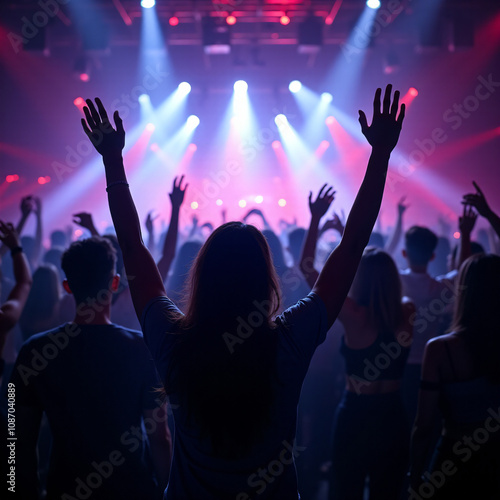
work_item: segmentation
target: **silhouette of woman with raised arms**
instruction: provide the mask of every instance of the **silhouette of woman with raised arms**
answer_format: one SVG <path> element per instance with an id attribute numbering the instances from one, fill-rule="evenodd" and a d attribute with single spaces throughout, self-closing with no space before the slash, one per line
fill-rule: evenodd
<path id="1" fill-rule="evenodd" d="M 301 450 L 294 445 L 297 406 L 301 386 L 312 355 L 337 317 L 351 285 L 380 208 L 390 155 L 398 140 L 404 116 L 404 103 L 399 113 L 399 92 L 395 92 L 391 107 L 391 85 L 386 88 L 381 110 L 381 88 L 375 92 L 373 121 L 370 127 L 362 110 L 359 119 L 363 133 L 372 147 L 366 173 L 346 224 L 342 241 L 328 259 L 309 295 L 277 317 L 280 293 L 268 246 L 261 232 L 252 226 L 237 222 L 226 223 L 213 232 L 200 250 L 191 270 L 189 299 L 184 315 L 167 297 L 157 266 L 142 240 L 139 220 L 126 178 L 122 155 L 126 135 L 118 112 L 114 112 L 114 130 L 100 100 L 88 101 L 82 126 L 104 161 L 110 210 L 128 274 L 135 277 L 130 282 L 132 299 L 143 330 L 145 340 L 154 358 L 173 411 L 175 422 L 175 444 L 170 479 L 164 498 L 168 500 L 248 500 L 252 498 L 294 500 L 299 498 L 294 462 Z"/>

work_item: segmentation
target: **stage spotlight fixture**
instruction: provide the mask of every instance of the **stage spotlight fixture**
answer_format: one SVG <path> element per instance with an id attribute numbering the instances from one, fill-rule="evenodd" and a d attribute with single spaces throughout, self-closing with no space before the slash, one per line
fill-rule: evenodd
<path id="1" fill-rule="evenodd" d="M 7 183 L 10 183 L 15 182 L 19 180 L 19 175 L 15 174 L 10 174 L 12 175 L 7 175 L 5 180 L 6 180 Z"/>
<path id="2" fill-rule="evenodd" d="M 243 208 L 246 207 L 247 204 L 245 200 L 242 199 L 241 201 L 240 199 L 238 203 L 239 207 Z"/>
<path id="3" fill-rule="evenodd" d="M 90 61 L 88 57 L 84 55 L 81 55 L 75 60 L 74 69 L 75 75 L 82 81 L 87 83 L 90 79 Z"/>
<path id="4" fill-rule="evenodd" d="M 275 118 L 275 122 L 278 127 L 279 128 L 286 125 L 289 122 L 284 114 L 278 114 Z"/>
<path id="5" fill-rule="evenodd" d="M 264 198 L 263 197 L 262 195 L 257 195 L 255 198 L 255 203 L 260 204 L 262 203 Z"/>
<path id="6" fill-rule="evenodd" d="M 317 54 L 323 44 L 323 19 L 316 16 L 310 16 L 298 25 L 298 54 Z"/>
<path id="7" fill-rule="evenodd" d="M 85 100 L 81 97 L 76 97 L 78 98 L 74 99 L 73 104 L 78 107 L 83 107 L 85 104 Z"/>
<path id="8" fill-rule="evenodd" d="M 169 25 L 175 27 L 173 26 L 177 26 L 179 24 L 179 20 L 178 17 L 174 16 L 173 16 L 169 18 Z"/>
<path id="9" fill-rule="evenodd" d="M 184 94 L 188 94 L 191 90 L 191 85 L 187 82 L 181 82 L 178 86 L 179 91 Z"/>
<path id="10" fill-rule="evenodd" d="M 232 25 L 236 24 L 237 20 L 235 16 L 231 15 L 230 15 L 226 17 L 226 22 L 228 25 Z"/>
<path id="11" fill-rule="evenodd" d="M 207 16 L 202 19 L 202 41 L 205 53 L 210 55 L 223 54 L 229 54 L 231 50 L 231 45 L 230 26 L 225 21 L 225 20 L 218 17 L 209 17 Z"/>
<path id="12" fill-rule="evenodd" d="M 297 80 L 292 80 L 294 81 L 290 82 L 289 87 L 290 92 L 295 93 L 299 92 L 301 90 L 302 86 L 301 82 Z"/>
<path id="13" fill-rule="evenodd" d="M 151 8 L 155 6 L 155 0 L 141 0 L 141 6 L 144 8 Z"/>
<path id="14" fill-rule="evenodd" d="M 272 143 L 272 148 L 276 150 L 280 148 L 281 146 L 281 145 L 280 141 L 276 140 L 275 139 Z"/>
<path id="15" fill-rule="evenodd" d="M 325 121 L 326 125 L 330 125 L 334 124 L 335 120 L 336 119 L 332 116 L 328 116 Z"/>
<path id="16" fill-rule="evenodd" d="M 194 128 L 198 126 L 200 122 L 200 118 L 195 115 L 190 115 L 187 119 L 187 124 L 192 127 Z"/>
<path id="17" fill-rule="evenodd" d="M 333 20 L 334 20 L 332 17 L 328 16 L 325 19 L 325 23 L 326 25 L 330 25 L 333 24 Z"/>
<path id="18" fill-rule="evenodd" d="M 197 151 L 197 145 L 193 143 L 190 143 L 188 147 L 188 150 L 193 153 Z"/>
<path id="19" fill-rule="evenodd" d="M 138 98 L 139 103 L 144 104 L 150 101 L 150 98 L 148 94 L 141 94 Z"/>
<path id="20" fill-rule="evenodd" d="M 281 199 L 278 201 L 278 205 L 281 207 L 285 207 L 286 205 L 286 201 L 285 199 Z"/>
<path id="21" fill-rule="evenodd" d="M 155 124 L 153 123 L 148 123 L 146 126 L 146 130 L 150 132 L 153 132 L 155 129 Z"/>
<path id="22" fill-rule="evenodd" d="M 372 9 L 379 9 L 381 5 L 381 4 L 380 0 L 367 0 L 366 4 L 367 6 L 368 7 Z"/>
<path id="23" fill-rule="evenodd" d="M 234 91 L 243 93 L 247 91 L 248 89 L 248 83 L 242 80 L 239 80 L 234 83 Z"/>
<path id="24" fill-rule="evenodd" d="M 217 198 L 216 203 L 217 206 L 221 206 L 223 204 L 223 200 L 222 199 L 218 199 Z"/>
<path id="25" fill-rule="evenodd" d="M 198 204 L 196 201 L 193 201 L 191 204 L 191 208 L 193 209 L 197 209 L 199 205 Z"/>
<path id="26" fill-rule="evenodd" d="M 411 87 L 408 92 L 410 96 L 414 97 L 418 96 L 418 92 L 419 93 L 417 89 L 413 87 Z"/>
<path id="27" fill-rule="evenodd" d="M 323 92 L 321 95 L 321 100 L 328 103 L 332 101 L 333 99 L 333 97 L 331 93 L 327 92 Z"/>

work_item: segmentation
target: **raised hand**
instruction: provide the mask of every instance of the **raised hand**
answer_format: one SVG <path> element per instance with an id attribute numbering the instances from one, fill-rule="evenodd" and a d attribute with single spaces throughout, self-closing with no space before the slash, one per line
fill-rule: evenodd
<path id="1" fill-rule="evenodd" d="M 179 209 L 183 202 L 185 193 L 189 184 L 185 184 L 184 188 L 182 188 L 182 183 L 184 179 L 184 175 L 182 175 L 177 183 L 178 176 L 174 178 L 172 191 L 169 195 L 171 202 L 173 208 Z"/>
<path id="2" fill-rule="evenodd" d="M 32 194 L 28 196 L 22 198 L 20 207 L 22 216 L 27 217 L 31 212 L 34 208 L 34 203 Z"/>
<path id="3" fill-rule="evenodd" d="M 33 210 L 36 215 L 41 215 L 42 207 L 42 203 L 40 198 L 38 197 L 33 197 Z"/>
<path id="4" fill-rule="evenodd" d="M 463 215 L 459 219 L 459 229 L 462 234 L 470 235 L 474 227 L 478 215 L 474 212 L 473 208 L 469 205 L 464 205 Z"/>
<path id="5" fill-rule="evenodd" d="M 480 215 L 484 217 L 488 217 L 491 213 L 491 209 L 488 204 L 486 199 L 482 191 L 475 181 L 472 182 L 477 192 L 475 193 L 467 194 L 463 196 L 462 204 L 471 206 L 475 208 Z"/>
<path id="6" fill-rule="evenodd" d="M 81 120 L 83 129 L 97 151 L 104 157 L 115 157 L 120 156 L 125 144 L 125 133 L 122 121 L 117 110 L 113 115 L 116 131 L 112 126 L 109 121 L 106 111 L 100 99 L 96 97 L 97 110 L 94 104 L 90 99 L 86 100 L 87 105 L 83 109 L 86 118 Z"/>
<path id="7" fill-rule="evenodd" d="M 309 193 L 309 205 L 311 216 L 320 219 L 324 216 L 334 199 L 336 191 L 333 191 L 333 187 L 331 186 L 325 191 L 324 191 L 327 186 L 326 182 L 321 188 L 319 192 L 315 201 L 312 201 L 312 192 Z"/>
<path id="8" fill-rule="evenodd" d="M 4 244 L 11 250 L 15 248 L 20 246 L 20 240 L 19 236 L 14 228 L 13 224 L 4 222 L 0 220 L 0 240 Z"/>
<path id="9" fill-rule="evenodd" d="M 153 213 L 151 210 L 149 213 L 148 211 L 147 217 L 145 223 L 146 230 L 150 233 L 153 231 L 153 223 L 159 216 L 160 215 L 153 216 L 152 213 Z"/>
<path id="10" fill-rule="evenodd" d="M 408 209 L 409 205 L 404 203 L 406 198 L 406 196 L 403 196 L 399 201 L 397 207 L 398 211 L 398 215 L 401 217 L 407 209 Z"/>
<path id="11" fill-rule="evenodd" d="M 263 213 L 260 209 L 254 208 L 252 209 L 250 209 L 243 218 L 244 223 L 251 215 L 256 215 L 262 217 L 263 217 Z"/>
<path id="12" fill-rule="evenodd" d="M 78 225 L 84 228 L 89 230 L 92 233 L 95 227 L 93 221 L 93 219 L 91 213 L 82 212 L 80 213 L 73 214 L 73 222 Z"/>
<path id="13" fill-rule="evenodd" d="M 329 229 L 333 229 L 337 231 L 342 235 L 344 230 L 344 224 L 340 218 L 337 213 L 334 212 L 332 218 L 326 221 L 321 230 L 321 232 L 323 232 Z"/>
<path id="14" fill-rule="evenodd" d="M 191 218 L 193 226 L 193 228 L 197 228 L 198 227 L 199 219 L 197 215 L 195 214 L 193 214 Z"/>
<path id="15" fill-rule="evenodd" d="M 391 97 L 392 85 L 388 84 L 386 88 L 381 113 L 381 88 L 376 89 L 373 107 L 373 117 L 371 125 L 368 126 L 366 115 L 362 110 L 359 110 L 359 120 L 362 132 L 372 147 L 385 153 L 390 153 L 397 144 L 401 130 L 405 114 L 405 104 L 402 104 L 398 117 L 399 99 L 400 95 L 399 91 L 395 91 L 393 101 L 391 107 Z"/>

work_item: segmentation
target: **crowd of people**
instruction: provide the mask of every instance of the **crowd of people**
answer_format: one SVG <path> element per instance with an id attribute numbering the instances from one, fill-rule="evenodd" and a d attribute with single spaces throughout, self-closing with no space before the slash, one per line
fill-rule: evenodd
<path id="1" fill-rule="evenodd" d="M 0 364 L 3 434 L 8 450 L 1 470 L 11 497 L 24 499 L 189 500 L 301 500 L 500 499 L 500 334 L 497 315 L 500 308 L 500 221 L 478 185 L 463 197 L 463 211 L 458 218 L 459 244 L 452 248 L 449 227 L 437 233 L 424 226 L 404 227 L 404 214 L 409 208 L 404 197 L 398 202 L 396 223 L 389 236 L 374 230 L 382 201 L 390 155 L 399 140 L 406 109 L 390 85 L 375 92 L 372 123 L 360 110 L 360 127 L 372 149 L 365 175 L 349 215 L 328 214 L 337 193 L 327 184 L 309 198 L 310 221 L 308 229 L 283 221 L 275 232 L 260 209 L 252 209 L 240 220 L 201 224 L 196 216 L 188 228 L 179 228 L 179 214 L 188 187 L 182 175 L 173 179 L 169 228 L 158 238 L 153 213 L 147 214 L 145 243 L 123 164 L 125 133 L 118 111 L 114 113 L 114 128 L 100 99 L 86 101 L 83 129 L 103 160 L 114 234 L 99 235 L 90 213 L 75 213 L 73 221 L 89 233 L 75 242 L 70 231 L 55 230 L 50 236 L 51 248 L 42 248 L 42 201 L 32 195 L 22 199 L 18 226 L 1 220 Z M 36 217 L 36 237 L 21 235 L 31 213 Z M 470 240 L 478 216 L 484 217 L 490 227 Z M 263 231 L 246 222 L 257 219 Z M 322 237 L 329 231 L 336 239 Z"/>

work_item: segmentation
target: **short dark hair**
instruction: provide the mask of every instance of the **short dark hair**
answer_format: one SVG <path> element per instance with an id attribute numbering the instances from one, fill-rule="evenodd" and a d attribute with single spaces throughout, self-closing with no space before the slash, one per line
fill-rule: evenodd
<path id="1" fill-rule="evenodd" d="M 407 253 L 407 257 L 410 263 L 414 265 L 427 265 L 431 259 L 434 252 L 437 246 L 438 240 L 436 234 L 427 228 L 418 226 L 412 226 L 405 234 L 405 248 Z"/>
<path id="2" fill-rule="evenodd" d="M 111 281 L 115 273 L 116 263 L 116 252 L 109 240 L 95 236 L 90 238 L 82 240 L 72 243 L 62 256 L 62 268 L 66 276 L 69 286 L 75 297 L 76 302 L 80 303 L 84 301 L 88 298 L 96 298 L 100 291 L 109 289 Z"/>

